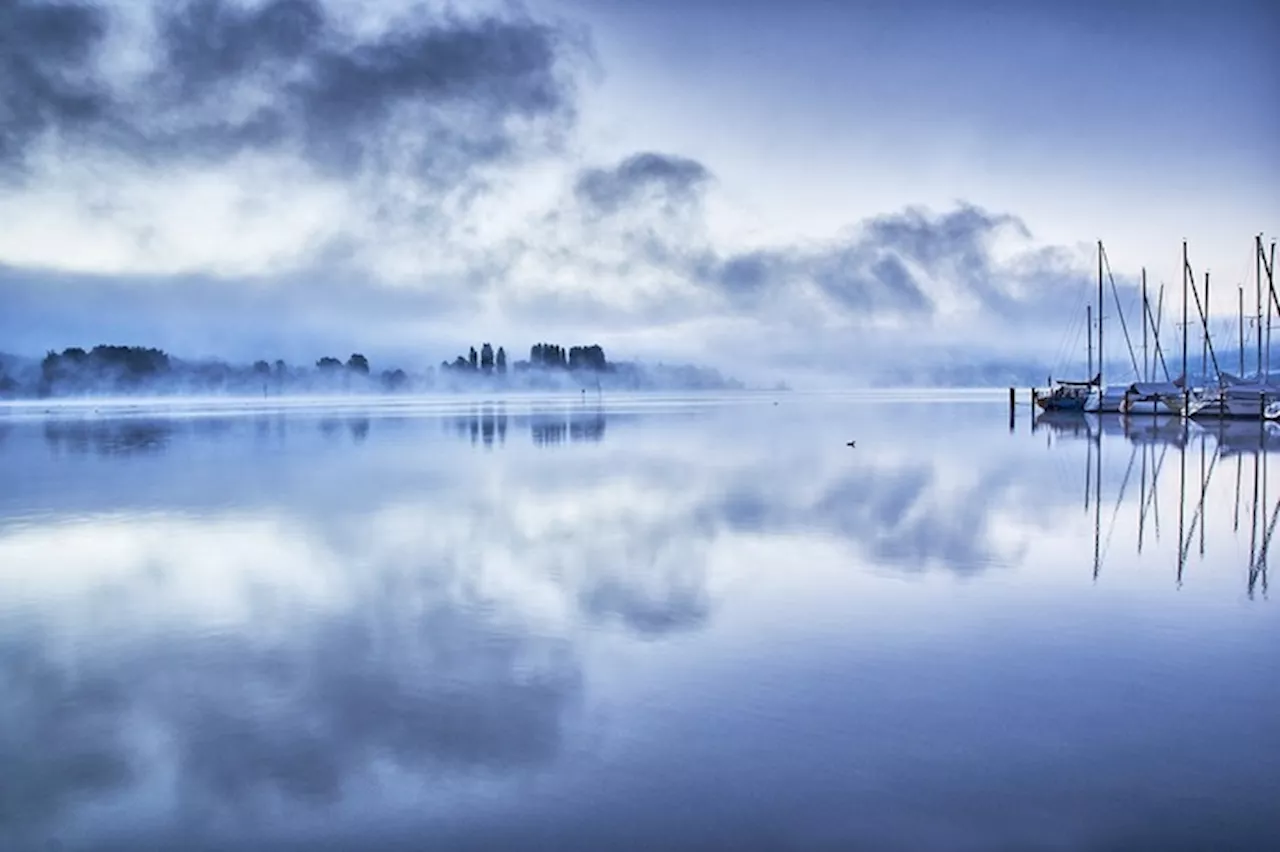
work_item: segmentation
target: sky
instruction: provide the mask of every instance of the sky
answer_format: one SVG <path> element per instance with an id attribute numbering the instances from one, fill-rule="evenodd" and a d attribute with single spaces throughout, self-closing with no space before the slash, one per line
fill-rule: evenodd
<path id="1" fill-rule="evenodd" d="M 961 361 L 1007 360 L 1052 366 L 1083 357 L 1082 311 L 1096 289 L 1096 242 L 1102 240 L 1131 332 L 1138 334 L 1136 282 L 1145 266 L 1153 290 L 1166 283 L 1165 317 L 1177 314 L 1184 238 L 1197 279 L 1212 271 L 1211 313 L 1234 328 L 1238 284 L 1254 287 L 1253 237 L 1280 233 L 1280 50 L 1280 7 L 1268 2 L 1010 2 L 764 2 L 753 0 L 533 0 L 524 4 L 332 0 L 0 1 L 0 350 L 36 356 L 47 349 L 104 342 L 156 345 L 186 357 L 311 359 L 356 351 L 417 368 L 487 340 L 519 353 L 536 341 L 602 344 L 612 358 L 700 362 L 750 380 L 810 376 L 857 383 L 904 362 L 924 370 Z M 1118 341 L 1114 305 L 1107 306 L 1109 340 Z"/>

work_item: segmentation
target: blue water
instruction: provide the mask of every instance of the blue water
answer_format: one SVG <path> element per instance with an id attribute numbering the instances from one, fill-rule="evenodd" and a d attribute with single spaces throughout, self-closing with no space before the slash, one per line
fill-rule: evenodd
<path id="1" fill-rule="evenodd" d="M 0 850 L 540 849 L 1213 850 L 1280 848 L 1280 614 L 1268 588 L 1267 553 L 1280 502 L 1280 435 L 1255 423 L 1222 428 L 1078 416 L 1032 421 L 1022 406 L 1012 429 L 1001 394 L 753 395 L 322 402 L 39 405 L 0 410 Z"/>

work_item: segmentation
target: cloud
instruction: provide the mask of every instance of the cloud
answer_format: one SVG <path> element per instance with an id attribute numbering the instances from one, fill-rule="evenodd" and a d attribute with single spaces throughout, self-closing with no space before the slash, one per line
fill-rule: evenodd
<path id="1" fill-rule="evenodd" d="M 19 164 L 30 146 L 45 133 L 102 122 L 111 108 L 110 96 L 96 76 L 94 59 L 107 31 L 107 15 L 97 7 L 75 3 L 48 3 L 37 0 L 8 0 L 0 5 L 0 167 Z"/>
<path id="2" fill-rule="evenodd" d="M 152 6 L 154 34 L 145 70 L 131 75 L 113 74 L 105 58 L 125 21 L 125 11 L 79 4 L 20 0 L 6 5 L 0 27 L 6 34 L 0 100 L 11 104 L 0 161 L 19 168 L 37 143 L 54 136 L 60 145 L 90 155 L 117 154 L 152 165 L 193 160 L 219 164 L 243 152 L 286 152 L 333 176 L 384 170 L 436 181 L 456 180 L 475 165 L 505 156 L 531 135 L 532 121 L 565 122 L 572 120 L 572 102 L 561 64 L 569 40 L 553 28 L 522 15 L 459 17 L 418 11 L 399 16 L 380 31 L 355 33 L 317 0 L 275 0 L 252 7 L 222 0 L 189 0 Z"/>
<path id="3" fill-rule="evenodd" d="M 1048 262 L 1059 257 L 1030 250 L 1004 260 L 996 258 L 996 245 L 1007 236 L 1028 240 L 1031 234 L 1017 216 L 994 214 L 966 202 L 948 210 L 939 212 L 913 207 L 867 219 L 842 236 L 817 246 L 757 250 L 727 256 L 703 274 L 736 302 L 755 303 L 768 288 L 809 287 L 850 320 L 873 322 L 886 317 L 935 318 L 949 311 L 991 311 L 1004 315 L 1021 312 L 1025 303 L 1040 297 L 1063 269 Z"/>
<path id="4" fill-rule="evenodd" d="M 633 357 L 702 361 L 738 377 L 768 381 L 837 364 L 850 380 L 867 380 L 907 359 L 935 365 L 961 358 L 1028 359 L 1084 299 L 1088 257 L 1079 247 L 1042 245 L 1018 216 L 963 201 L 943 210 L 912 206 L 865 219 L 835 236 L 788 244 L 724 234 L 717 221 L 719 183 L 711 164 L 675 152 L 644 149 L 607 161 L 586 160 L 569 144 L 591 42 L 572 26 L 508 7 L 465 15 L 416 7 L 380 16 L 314 0 L 272 0 L 251 4 L 209 0 L 127 7 L 22 0 L 5 4 L 0 104 L 10 105 L 0 130 L 0 168 L 21 185 L 0 202 L 0 214 L 16 222 L 0 236 L 0 332 L 24 354 L 106 340 L 162 346 L 181 356 L 310 357 L 328 349 L 370 351 L 411 365 L 436 363 L 475 337 L 499 339 L 518 350 L 534 339 L 590 339 Z"/>
<path id="5" fill-rule="evenodd" d="M 577 178 L 574 187 L 575 197 L 587 212 L 608 215 L 639 204 L 656 200 L 664 209 L 670 210 L 672 205 L 695 202 L 712 178 L 710 171 L 702 164 L 690 158 L 651 152 L 638 152 L 607 168 L 595 167 L 584 169 Z"/>

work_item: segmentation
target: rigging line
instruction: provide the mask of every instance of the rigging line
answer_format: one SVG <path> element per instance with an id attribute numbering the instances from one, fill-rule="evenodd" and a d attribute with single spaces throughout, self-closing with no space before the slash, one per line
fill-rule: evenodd
<path id="1" fill-rule="evenodd" d="M 1198 523 L 1203 514 L 1204 507 L 1208 489 L 1217 461 L 1220 456 L 1220 448 L 1216 446 L 1206 475 L 1202 484 L 1200 497 L 1186 534 L 1185 546 L 1180 547 L 1181 561 L 1185 564 Z"/>
<path id="2" fill-rule="evenodd" d="M 1155 530 L 1156 541 L 1159 542 L 1160 538 L 1160 521 L 1158 495 L 1155 491 L 1154 487 L 1158 479 L 1159 473 L 1163 465 L 1168 448 L 1167 444 L 1162 446 L 1160 455 L 1153 478 L 1153 492 L 1151 496 L 1153 511 L 1153 518 Z"/>
<path id="3" fill-rule="evenodd" d="M 1135 376 L 1141 376 L 1132 344 L 1128 331 L 1118 292 L 1105 248 L 1100 245 L 1100 250 L 1110 284 L 1117 310 L 1118 317 L 1131 361 Z"/>
<path id="4" fill-rule="evenodd" d="M 1168 368 L 1160 341 L 1160 334 L 1159 329 L 1160 321 L 1159 316 L 1162 311 L 1163 289 L 1163 283 L 1159 291 L 1157 312 L 1156 317 L 1152 317 L 1149 298 L 1143 306 L 1143 321 L 1153 330 L 1154 346 L 1154 351 L 1159 360 L 1164 372 L 1166 381 L 1170 380 Z"/>
<path id="5" fill-rule="evenodd" d="M 1080 293 L 1077 298 L 1076 302 L 1072 305 L 1070 313 L 1071 319 L 1064 329 L 1058 343 L 1051 366 L 1055 372 L 1063 368 L 1067 353 L 1074 348 L 1079 338 L 1080 307 L 1085 303 L 1084 294 Z"/>
<path id="6" fill-rule="evenodd" d="M 1157 508 L 1155 517 L 1158 531 L 1158 503 L 1155 492 L 1158 481 L 1159 474 L 1163 464 L 1167 450 L 1167 445 L 1163 445 L 1158 459 L 1155 464 L 1152 479 L 1152 487 L 1147 493 L 1147 500 L 1149 504 L 1154 504 Z M 1148 505 L 1144 504 L 1140 517 L 1144 522 Z"/>
<path id="7" fill-rule="evenodd" d="M 1125 474 L 1121 484 L 1104 544 L 1100 561 L 1104 562 L 1111 541 L 1119 511 L 1133 468 L 1137 452 L 1136 444 L 1131 450 L 1131 454 Z"/>
<path id="8" fill-rule="evenodd" d="M 1158 292 L 1157 311 L 1153 328 L 1155 332 L 1155 351 L 1160 361 L 1165 377 L 1166 382 L 1170 381 L 1170 376 L 1163 349 L 1159 336 L 1163 321 L 1163 303 L 1164 289 L 1165 285 L 1161 281 Z"/>
<path id="9" fill-rule="evenodd" d="M 1265 253 L 1259 251 L 1263 272 L 1267 275 L 1268 281 L 1268 288 L 1271 299 L 1278 313 L 1280 313 L 1280 298 L 1278 298 L 1274 284 L 1274 271 L 1269 263 Z M 1274 253 L 1274 241 L 1272 244 Z"/>
<path id="10" fill-rule="evenodd" d="M 1269 548 L 1275 529 L 1277 523 L 1277 519 L 1280 519 L 1280 498 L 1278 500 L 1270 522 L 1266 531 L 1255 565 L 1255 569 L 1265 564 L 1268 554 Z"/>
<path id="11" fill-rule="evenodd" d="M 1190 263 L 1187 261 L 1184 265 L 1184 274 L 1190 276 L 1190 289 L 1194 297 L 1197 310 L 1205 336 L 1204 342 L 1212 361 L 1214 373 L 1220 376 L 1221 372 L 1216 354 L 1209 331 L 1207 318 L 1201 303 Z M 1280 302 L 1277 302 L 1278 307 L 1280 307 Z M 1187 334 L 1186 329 L 1183 336 Z"/>
<path id="12" fill-rule="evenodd" d="M 1242 472 L 1242 454 L 1237 454 L 1237 463 L 1235 489 L 1235 497 L 1233 521 L 1233 532 L 1238 533 L 1239 529 L 1240 513 L 1240 491 Z"/>
<path id="13" fill-rule="evenodd" d="M 1062 353 L 1058 366 L 1060 370 L 1070 373 L 1074 368 L 1072 352 L 1079 352 L 1081 338 L 1093 334 L 1087 319 L 1078 319 L 1073 325 L 1074 335 L 1067 350 Z"/>
<path id="14" fill-rule="evenodd" d="M 1069 322 L 1065 325 L 1064 330 L 1054 354 L 1051 367 L 1054 372 L 1060 371 L 1066 353 L 1071 345 L 1071 342 L 1077 333 L 1076 325 L 1078 320 L 1073 316 Z"/>
<path id="15" fill-rule="evenodd" d="M 1053 368 L 1056 372 L 1069 371 L 1070 353 L 1078 349 L 1082 333 L 1087 330 L 1087 323 L 1077 312 L 1073 312 L 1073 317 L 1067 327 L 1065 335 L 1056 354 Z"/>

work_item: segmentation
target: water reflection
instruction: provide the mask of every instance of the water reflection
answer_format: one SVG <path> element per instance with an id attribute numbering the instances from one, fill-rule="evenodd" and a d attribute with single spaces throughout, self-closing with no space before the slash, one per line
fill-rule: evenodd
<path id="1" fill-rule="evenodd" d="M 95 453 L 101 455 L 121 455 L 155 453 L 162 451 L 167 447 L 174 431 L 174 422 L 166 419 L 112 419 L 108 420 L 90 419 L 48 420 L 43 427 L 45 441 L 54 452 L 82 453 Z"/>
<path id="2" fill-rule="evenodd" d="M 344 418 L 330 417 L 321 417 L 317 423 L 317 427 L 322 436 L 331 440 L 339 438 L 344 431 L 353 444 L 360 444 L 366 439 L 370 431 L 371 423 L 369 417 L 348 417 Z"/>
<path id="3" fill-rule="evenodd" d="M 486 403 L 481 406 L 472 408 L 468 414 L 448 417 L 441 422 L 443 426 L 461 438 L 469 438 L 472 445 L 482 442 L 486 448 L 492 448 L 496 442 L 499 447 L 505 445 L 508 427 L 508 418 L 505 403 Z"/>
<path id="4" fill-rule="evenodd" d="M 1246 572 L 1248 597 L 1267 590 L 1268 553 L 1274 526 L 1267 521 L 1280 510 L 1280 494 L 1270 499 L 1267 486 L 1268 454 L 1280 448 L 1280 429 L 1274 423 L 1251 421 L 1222 421 L 1203 424 L 1166 416 L 1132 417 L 1056 413 L 1049 418 L 1042 414 L 1033 421 L 1032 432 L 1044 431 L 1050 436 L 1088 439 L 1081 474 L 1084 484 L 1084 508 L 1092 517 L 1093 551 L 1093 577 L 1098 577 L 1125 507 L 1131 509 L 1136 533 L 1136 552 L 1140 555 L 1148 540 L 1149 520 L 1157 543 L 1160 537 L 1160 499 L 1162 474 L 1175 477 L 1177 541 L 1174 581 L 1180 588 L 1192 554 L 1203 560 L 1209 550 L 1207 514 L 1219 506 L 1231 506 L 1231 538 L 1239 537 L 1243 518 L 1248 519 L 1250 543 Z M 1104 455 L 1115 452 L 1124 462 L 1123 473 L 1104 502 Z M 1224 467 L 1231 467 L 1234 483 L 1230 500 L 1214 499 L 1215 474 Z M 1103 438 L 1122 436 L 1126 443 L 1114 447 Z M 1136 503 L 1130 491 L 1135 480 L 1138 493 Z M 1253 483 L 1252 493 L 1246 493 L 1250 475 Z"/>
<path id="5" fill-rule="evenodd" d="M 452 415 L 443 421 L 444 428 L 461 438 L 468 439 L 472 445 L 482 445 L 486 448 L 505 445 L 509 424 L 516 429 L 527 428 L 533 444 L 538 447 L 550 447 L 569 442 L 598 442 L 604 439 L 607 417 L 605 411 L 599 407 L 560 406 L 549 408 L 533 407 L 530 411 L 508 415 L 505 404 L 476 406 L 467 414 Z"/>
<path id="6" fill-rule="evenodd" d="M 1272 438 L 1181 425 L 1052 420 L 1008 435 L 983 406 L 900 407 L 790 402 L 780 407 L 680 409 L 492 401 L 415 416 L 386 412 L 99 421 L 12 420 L 0 464 L 15 473 L 0 488 L 0 848 L 36 848 L 53 838 L 68 848 L 301 848 L 318 837 L 356 848 L 749 848 L 765 838 L 779 846 L 896 849 L 1088 846 L 1248 845 L 1277 827 L 1266 805 L 1280 775 L 1266 756 L 1280 746 L 1270 716 L 1280 685 L 1260 674 L 1279 630 L 1267 618 L 1267 555 L 1280 512 L 1280 490 L 1268 481 Z M 165 437 L 157 442 L 121 437 L 149 423 Z M 460 442 L 504 452 L 457 452 Z"/>

